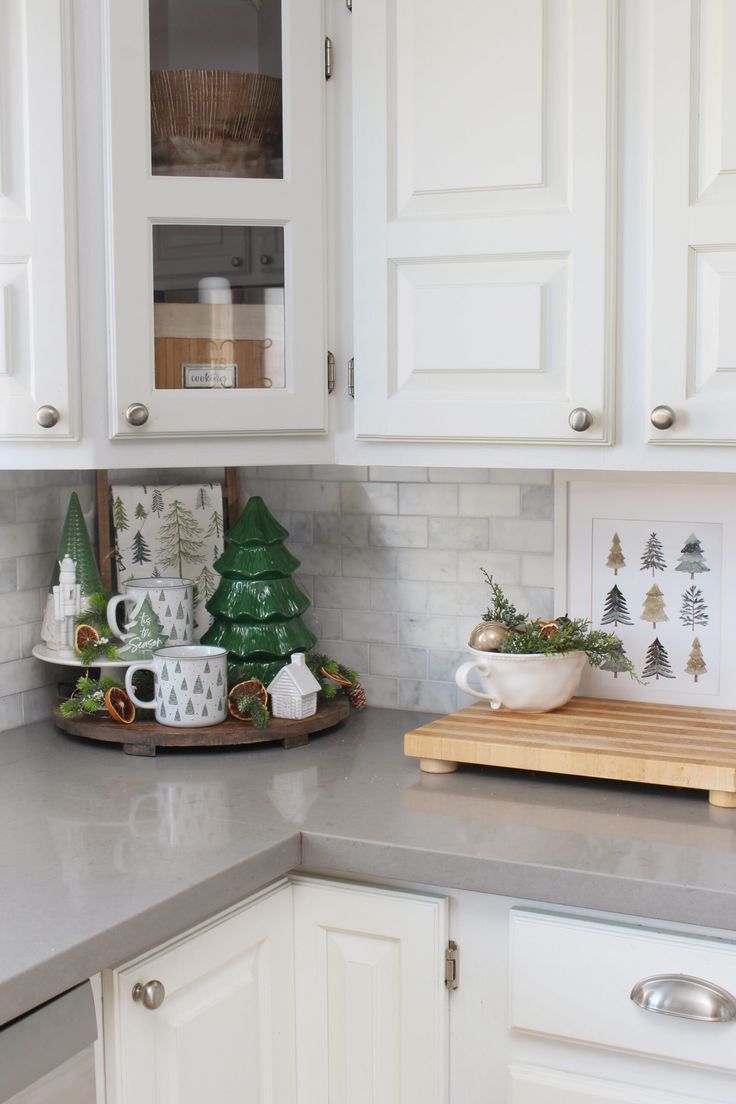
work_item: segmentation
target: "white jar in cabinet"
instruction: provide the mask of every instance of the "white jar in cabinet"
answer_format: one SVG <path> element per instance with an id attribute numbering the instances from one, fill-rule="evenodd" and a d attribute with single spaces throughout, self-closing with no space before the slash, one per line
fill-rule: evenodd
<path id="1" fill-rule="evenodd" d="M 260 3 L 192 0 L 174 6 L 146 0 L 105 0 L 106 168 L 111 438 L 326 433 L 326 403 L 324 166 L 324 26 L 321 0 L 264 0 Z M 209 294 L 215 276 L 219 294 Z"/>

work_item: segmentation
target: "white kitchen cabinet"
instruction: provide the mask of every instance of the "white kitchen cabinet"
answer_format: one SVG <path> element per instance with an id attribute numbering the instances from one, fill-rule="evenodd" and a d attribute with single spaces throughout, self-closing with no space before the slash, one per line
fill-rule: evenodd
<path id="1" fill-rule="evenodd" d="M 617 0 L 522 0 L 515 2 L 464 0 L 449 6 L 441 0 L 376 0 L 353 5 L 355 400 L 356 433 L 359 438 L 436 441 L 607 444 L 613 440 L 616 135 Z"/>
<path id="2" fill-rule="evenodd" d="M 449 995 L 445 986 L 444 951 L 447 944 L 447 899 L 373 888 L 297 880 L 294 886 L 296 978 L 297 1065 L 300 1104 L 414 1104 L 445 1104 L 448 1098 L 447 1020 Z"/>
<path id="3" fill-rule="evenodd" d="M 726 0 L 654 0 L 650 66 L 652 87 L 649 217 L 651 225 L 649 280 L 649 376 L 646 433 L 649 442 L 657 444 L 715 445 L 736 443 L 736 374 L 736 88 L 732 62 L 736 44 L 736 8 Z M 670 408 L 674 423 L 658 430 L 650 421 L 650 411 L 661 404 Z"/>
<path id="4" fill-rule="evenodd" d="M 283 882 L 210 923 L 119 970 L 102 975 L 108 1104 L 201 1104 L 205 1100 L 230 1101 L 246 1100 L 261 1104 L 291 1104 L 295 1099 L 295 1062 L 291 888 Z M 166 991 L 160 1006 L 151 1010 L 133 996 L 135 984 L 160 983 Z"/>
<path id="5" fill-rule="evenodd" d="M 145 0 L 104 0 L 105 113 L 110 431 L 111 438 L 203 437 L 327 433 L 327 413 L 324 126 L 325 50 L 323 0 L 270 0 L 257 4 L 211 4 L 191 0 L 179 5 L 151 5 Z M 210 306 L 197 301 L 199 279 L 230 274 L 232 302 Z M 236 81 L 247 73 L 250 83 L 240 115 L 226 106 Z M 250 133 L 251 119 L 273 138 L 267 156 Z M 204 130 L 214 137 L 207 147 L 199 139 Z M 246 136 L 236 141 L 232 136 L 239 126 Z"/>
<path id="6" fill-rule="evenodd" d="M 448 992 L 443 982 L 448 910 L 446 898 L 297 878 L 279 883 L 197 929 L 119 969 L 103 975 L 107 1104 L 202 1104 L 202 1100 L 247 1101 L 257 1104 L 323 1104 L 327 1101 L 354 1104 L 447 1104 Z M 150 993 L 164 997 L 156 1008 L 149 1008 L 134 996 L 148 982 L 157 982 Z"/>
<path id="7" fill-rule="evenodd" d="M 0 440 L 66 442 L 79 438 L 76 273 L 76 242 L 73 140 L 73 105 L 71 93 L 71 3 L 66 0 L 3 0 L 0 13 Z"/>

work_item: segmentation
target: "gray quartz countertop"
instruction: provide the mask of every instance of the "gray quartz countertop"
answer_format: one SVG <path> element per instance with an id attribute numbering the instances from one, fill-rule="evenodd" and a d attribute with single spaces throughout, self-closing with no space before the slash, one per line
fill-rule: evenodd
<path id="1" fill-rule="evenodd" d="M 161 753 L 154 759 L 128 757 L 118 748 L 67 737 L 45 721 L 0 735 L 0 1024 L 105 968 L 121 963 L 247 896 L 256 888 L 295 868 L 374 879 L 395 879 L 736 930 L 736 811 L 710 807 L 703 793 L 467 767 L 448 775 L 421 775 L 416 761 L 403 756 L 403 733 L 431 718 L 414 713 L 369 709 L 299 750 L 276 747 Z"/>

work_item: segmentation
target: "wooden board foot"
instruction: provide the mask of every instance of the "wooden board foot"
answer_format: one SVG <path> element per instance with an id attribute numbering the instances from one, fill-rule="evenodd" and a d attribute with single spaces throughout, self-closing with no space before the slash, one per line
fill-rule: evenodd
<path id="1" fill-rule="evenodd" d="M 156 755 L 156 745 L 140 744 L 129 744 L 123 743 L 123 752 L 128 755 L 152 757 Z"/>
<path id="2" fill-rule="evenodd" d="M 422 772 L 437 774 L 450 773 L 458 770 L 458 762 L 440 760 L 428 758 L 420 758 L 419 765 Z"/>
<path id="3" fill-rule="evenodd" d="M 730 808 L 736 808 L 736 793 L 718 790 L 709 790 L 709 803 L 717 807 Z"/>
<path id="4" fill-rule="evenodd" d="M 295 736 L 297 737 L 285 738 L 283 741 L 283 748 L 288 749 L 302 747 L 308 745 L 309 741 L 309 735 Z"/>

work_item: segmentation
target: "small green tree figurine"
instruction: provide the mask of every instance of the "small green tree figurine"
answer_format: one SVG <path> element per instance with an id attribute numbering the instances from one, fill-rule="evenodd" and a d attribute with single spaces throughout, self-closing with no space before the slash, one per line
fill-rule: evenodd
<path id="1" fill-rule="evenodd" d="M 293 652 L 308 651 L 316 643 L 316 636 L 302 623 L 301 616 L 309 606 L 309 599 L 291 578 L 300 562 L 288 552 L 283 543 L 289 533 L 273 518 L 260 496 L 252 496 L 239 519 L 225 536 L 226 550 L 213 566 L 221 575 L 219 586 L 205 606 L 215 620 L 202 639 L 203 644 L 225 647 L 229 653 L 229 668 L 243 676 L 257 678 L 267 684 L 289 660 Z"/>
<path id="2" fill-rule="evenodd" d="M 77 492 L 73 492 L 70 497 L 65 519 L 58 547 L 56 559 L 49 586 L 49 593 L 59 581 L 59 562 L 67 555 L 76 562 L 77 580 L 80 584 L 82 596 L 86 598 L 103 590 L 102 584 Z"/>

